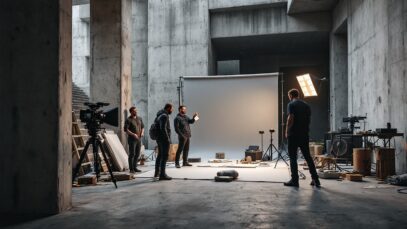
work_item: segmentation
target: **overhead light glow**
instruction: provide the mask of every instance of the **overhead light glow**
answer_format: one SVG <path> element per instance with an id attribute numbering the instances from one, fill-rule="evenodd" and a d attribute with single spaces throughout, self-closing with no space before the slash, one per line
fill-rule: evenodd
<path id="1" fill-rule="evenodd" d="M 317 96 L 317 93 L 314 86 L 310 76 L 309 74 L 305 74 L 303 75 L 297 76 L 297 79 L 303 93 L 305 97 L 316 96 Z"/>

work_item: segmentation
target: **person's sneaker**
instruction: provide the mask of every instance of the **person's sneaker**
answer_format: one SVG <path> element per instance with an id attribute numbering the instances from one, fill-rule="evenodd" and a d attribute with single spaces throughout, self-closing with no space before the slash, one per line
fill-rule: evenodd
<path id="1" fill-rule="evenodd" d="M 284 186 L 286 186 L 299 187 L 299 183 L 297 182 L 295 182 L 291 180 L 287 182 L 284 182 Z"/>
<path id="2" fill-rule="evenodd" d="M 319 179 L 317 178 L 318 179 L 313 179 L 310 184 L 310 185 L 318 187 L 318 188 L 322 186 L 321 185 Z"/>
<path id="3" fill-rule="evenodd" d="M 160 175 L 159 180 L 172 180 L 172 177 L 167 176 L 169 175 L 163 175 L 165 176 L 161 176 Z"/>
<path id="4" fill-rule="evenodd" d="M 192 166 L 192 164 L 186 163 L 184 163 L 183 166 Z"/>
<path id="5" fill-rule="evenodd" d="M 154 177 L 154 178 L 158 178 L 159 176 L 159 170 L 155 170 Z"/>
<path id="6" fill-rule="evenodd" d="M 133 174 L 136 172 L 134 170 L 130 170 L 130 173 Z"/>
<path id="7" fill-rule="evenodd" d="M 175 166 L 176 168 L 180 168 L 182 167 L 178 164 L 176 164 Z"/>
<path id="8" fill-rule="evenodd" d="M 142 171 L 136 168 L 134 171 L 137 172 L 142 172 Z"/>

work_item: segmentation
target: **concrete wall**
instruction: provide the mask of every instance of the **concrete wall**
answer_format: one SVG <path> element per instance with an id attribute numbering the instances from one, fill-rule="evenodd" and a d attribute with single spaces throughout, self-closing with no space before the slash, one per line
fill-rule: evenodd
<path id="1" fill-rule="evenodd" d="M 318 31 L 318 32 L 331 30 L 331 15 L 329 12 L 325 12 L 308 14 L 299 14 L 291 16 L 287 15 L 285 7 L 269 7 L 267 8 L 225 12 L 217 12 L 211 13 L 211 38 L 234 37 L 272 34 L 289 33 L 311 32 Z"/>
<path id="2" fill-rule="evenodd" d="M 75 84 L 79 86 L 89 97 L 90 93 L 89 85 L 90 79 L 90 44 L 89 21 L 89 3 L 84 5 L 76 5 L 72 7 L 72 79 Z"/>
<path id="3" fill-rule="evenodd" d="M 269 6 L 278 7 L 286 6 L 287 4 L 287 0 L 231 0 L 208 0 L 209 4 L 209 10 L 212 11 L 226 11 L 252 8 L 271 7 Z"/>
<path id="4" fill-rule="evenodd" d="M 127 141 L 123 130 L 124 122 L 128 115 L 128 110 L 131 105 L 131 56 L 132 52 L 131 43 L 131 31 L 132 25 L 131 4 L 132 0 L 117 0 L 113 1 L 107 0 L 91 0 L 90 6 L 91 10 L 91 60 L 91 84 L 90 90 L 91 94 L 90 99 L 95 102 L 106 102 L 110 103 L 110 107 L 119 107 L 119 127 L 109 127 L 117 132 L 124 145 Z"/>
<path id="5" fill-rule="evenodd" d="M 339 34 L 331 33 L 330 44 L 330 91 L 331 89 L 330 98 L 330 122 L 331 130 L 338 130 L 338 128 L 345 127 L 348 125 L 343 122 L 343 117 L 348 117 L 348 71 L 347 34 Z"/>
<path id="6" fill-rule="evenodd" d="M 39 1 L 5 1 L 1 3 L 0 12 L 0 51 L 0 98 L 2 110 L 0 117 L 2 121 L 2 133 L 0 139 L 1 156 L 0 165 L 0 215 L 3 220 L 13 219 L 9 215 L 19 215 L 25 217 L 35 217 L 58 213 L 70 207 L 71 203 L 71 176 L 72 166 L 71 131 L 72 125 L 71 121 L 72 61 L 72 4 L 71 0 L 59 1 L 37 0 Z"/>
<path id="7" fill-rule="evenodd" d="M 348 47 L 348 113 L 355 115 L 367 115 L 367 129 L 384 128 L 388 121 L 401 132 L 407 133 L 407 78 L 406 74 L 407 62 L 406 56 L 407 52 L 406 38 L 407 28 L 407 1 L 373 1 L 353 0 L 339 2 L 337 11 L 341 10 L 346 12 L 337 12 L 337 15 L 347 15 Z M 398 173 L 407 172 L 405 141 L 406 137 L 403 139 L 397 138 L 396 159 L 396 169 Z M 336 20 L 343 20 L 343 17 L 334 18 L 334 25 L 342 24 Z"/>
<path id="8" fill-rule="evenodd" d="M 133 0 L 132 8 L 132 78 L 132 98 L 133 104 L 137 107 L 138 111 L 138 115 L 142 118 L 145 124 L 149 123 L 148 122 L 148 0 Z M 148 136 L 145 136 L 145 142 L 148 138 Z"/>
<path id="9" fill-rule="evenodd" d="M 157 111 L 163 108 L 165 103 L 169 102 L 174 104 L 177 109 L 178 103 L 178 94 L 177 90 L 179 77 L 186 75 L 208 75 L 209 67 L 209 19 L 208 2 L 200 0 L 150 0 L 148 3 L 148 123 L 150 124 L 154 121 Z M 148 147 L 155 146 L 154 142 Z M 173 141 L 177 138 L 173 134 Z"/>

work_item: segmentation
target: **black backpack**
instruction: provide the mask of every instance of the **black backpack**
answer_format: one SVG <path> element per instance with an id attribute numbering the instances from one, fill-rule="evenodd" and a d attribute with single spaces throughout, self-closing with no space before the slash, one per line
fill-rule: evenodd
<path id="1" fill-rule="evenodd" d="M 157 139 L 159 135 L 159 123 L 158 121 L 159 117 L 157 117 L 154 121 L 150 127 L 149 131 L 149 135 L 152 140 L 157 140 Z"/>

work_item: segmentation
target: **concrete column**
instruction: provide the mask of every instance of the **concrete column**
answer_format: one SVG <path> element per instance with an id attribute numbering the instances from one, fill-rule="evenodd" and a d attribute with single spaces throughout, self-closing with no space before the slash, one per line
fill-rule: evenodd
<path id="1" fill-rule="evenodd" d="M 136 106 L 138 111 L 138 115 L 142 118 L 145 124 L 149 123 L 148 122 L 148 0 L 133 0 L 132 5 L 133 10 L 132 13 L 132 27 L 132 47 L 133 51 L 132 56 L 132 101 Z M 147 144 L 146 137 L 144 143 Z"/>
<path id="2" fill-rule="evenodd" d="M 71 45 L 72 41 L 72 0 L 49 1 L 45 0 L 36 1 L 2 1 L 0 5 L 0 102 L 1 106 L 0 119 L 2 124 L 0 140 L 1 157 L 0 162 L 0 214 L 2 219 L 9 219 L 8 214 L 30 217 L 35 217 L 59 213 L 71 206 L 71 173 L 72 169 L 71 134 L 71 119 L 72 103 L 71 95 L 72 79 L 71 75 L 72 49 Z"/>
<path id="3" fill-rule="evenodd" d="M 341 127 L 346 126 L 343 122 L 342 118 L 347 117 L 348 113 L 348 71 L 347 38 L 347 34 L 331 34 L 330 45 L 330 106 L 331 130 L 336 130 Z"/>
<path id="4" fill-rule="evenodd" d="M 132 105 L 131 100 L 131 54 L 132 50 L 131 45 L 131 20 L 132 16 L 131 11 L 131 0 L 90 0 L 90 11 L 91 57 L 90 96 L 92 101 L 97 102 L 109 102 L 111 107 L 119 107 L 119 127 L 113 128 L 125 144 L 125 138 L 123 130 L 124 119 L 128 116 L 128 108 Z"/>

